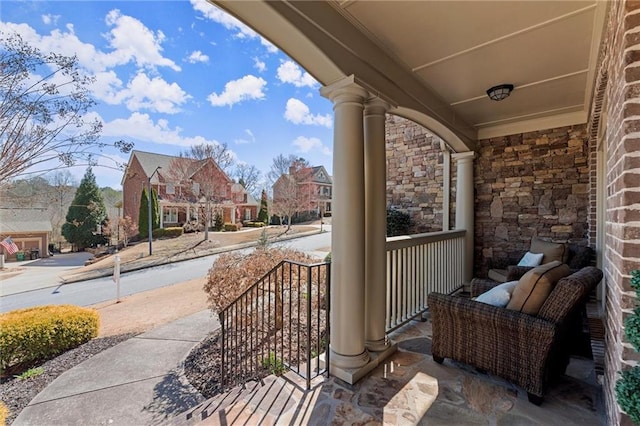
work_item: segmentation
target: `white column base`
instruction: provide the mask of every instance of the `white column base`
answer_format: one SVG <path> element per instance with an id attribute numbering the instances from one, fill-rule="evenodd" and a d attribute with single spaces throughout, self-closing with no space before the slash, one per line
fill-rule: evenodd
<path id="1" fill-rule="evenodd" d="M 374 352 L 382 352 L 386 350 L 390 347 L 390 342 L 385 338 L 382 339 L 374 341 L 366 340 L 365 342 L 365 346 L 367 350 Z"/>
<path id="2" fill-rule="evenodd" d="M 387 349 L 381 352 L 374 352 L 369 358 L 367 363 L 359 367 L 353 368 L 347 368 L 339 367 L 334 364 L 336 354 L 331 353 L 330 367 L 329 370 L 330 375 L 338 378 L 350 384 L 354 384 L 382 363 L 397 350 L 397 343 L 392 343 L 388 345 Z"/>
<path id="3" fill-rule="evenodd" d="M 348 369 L 359 368 L 367 364 L 370 358 L 368 353 L 366 349 L 360 354 L 356 355 L 344 355 L 336 353 L 333 348 L 330 348 L 331 358 L 331 365 L 339 367 Z"/>

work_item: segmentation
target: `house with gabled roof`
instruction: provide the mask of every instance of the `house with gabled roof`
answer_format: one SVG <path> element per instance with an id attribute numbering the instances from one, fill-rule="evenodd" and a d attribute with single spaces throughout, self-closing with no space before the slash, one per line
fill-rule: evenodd
<path id="1" fill-rule="evenodd" d="M 242 185 L 236 183 L 211 159 L 198 160 L 134 150 L 131 154 L 122 179 L 123 195 L 123 215 L 132 219 L 134 223 L 138 223 L 142 191 L 150 186 L 158 195 L 160 214 L 160 227 L 182 226 L 186 223 L 199 219 L 198 209 L 206 199 L 214 203 L 216 208 L 223 217 L 224 223 L 238 223 L 244 220 L 253 220 L 257 218 L 258 204 Z"/>
<path id="2" fill-rule="evenodd" d="M 4 207 L 0 209 L 0 240 L 10 237 L 17 246 L 20 251 L 24 253 L 28 257 L 49 257 L 48 253 L 49 235 L 52 230 L 51 220 L 46 209 L 42 208 Z M 16 259 L 16 254 L 9 254 L 4 248 L 0 248 L 1 252 L 5 255 L 5 260 Z"/>
<path id="3" fill-rule="evenodd" d="M 315 216 L 331 216 L 332 178 L 322 164 L 321 166 L 305 167 L 297 170 L 295 166 L 290 167 L 288 174 L 281 175 L 276 181 L 273 186 L 273 198 L 275 203 L 280 202 L 288 198 L 293 199 L 300 209 L 298 213 L 308 212 Z"/>

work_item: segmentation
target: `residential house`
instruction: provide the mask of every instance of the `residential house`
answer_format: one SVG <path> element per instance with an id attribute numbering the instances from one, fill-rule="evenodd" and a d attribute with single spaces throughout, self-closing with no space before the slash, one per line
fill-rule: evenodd
<path id="1" fill-rule="evenodd" d="M 332 178 L 327 172 L 324 166 L 319 166 L 298 168 L 291 166 L 288 174 L 281 175 L 276 181 L 273 186 L 273 199 L 275 205 L 292 205 L 292 212 L 312 217 L 327 216 L 331 216 L 332 182 Z"/>
<path id="2" fill-rule="evenodd" d="M 257 218 L 258 204 L 255 200 L 241 185 L 236 183 L 211 159 L 197 160 L 133 150 L 122 179 L 123 193 L 123 217 L 130 216 L 134 223 L 138 223 L 142 190 L 150 186 L 158 195 L 160 214 L 160 227 L 182 226 L 186 223 L 203 218 L 200 210 L 208 203 L 210 207 L 222 214 L 225 223 L 236 223 L 246 220 L 253 220 Z"/>
<path id="3" fill-rule="evenodd" d="M 638 361 L 624 334 L 624 320 L 636 301 L 630 286 L 630 271 L 640 268 L 637 238 L 640 226 L 640 169 L 638 165 L 640 115 L 638 111 L 640 3 L 629 0 L 612 1 L 486 2 L 378 2 L 212 1 L 290 55 L 321 84 L 320 93 L 334 103 L 333 173 L 330 370 L 351 383 L 366 374 L 389 348 L 385 343 L 386 271 L 386 244 L 384 228 L 386 181 L 385 114 L 404 117 L 429 130 L 443 141 L 444 165 L 456 179 L 444 180 L 443 223 L 449 212 L 456 231 L 464 233 L 462 249 L 448 259 L 463 258 L 463 281 L 471 280 L 480 256 L 491 257 L 493 250 L 508 241 L 523 241 L 543 230 L 549 238 L 570 238 L 574 234 L 596 250 L 596 264 L 605 272 L 600 297 L 606 337 L 603 385 L 608 424 L 629 423 L 616 402 L 614 388 L 619 372 Z M 398 167 L 409 167 L 413 157 L 397 152 Z M 586 212 L 586 223 L 576 220 Z M 442 279 L 452 274 L 440 270 Z"/>
<path id="4" fill-rule="evenodd" d="M 12 207 L 14 208 L 0 208 L 0 240 L 10 237 L 27 259 L 38 256 L 45 257 L 49 256 L 48 248 L 49 240 L 49 235 L 52 231 L 52 226 L 48 211 L 45 209 Z M 16 259 L 16 254 L 9 255 L 4 248 L 0 247 L 1 252 L 5 254 L 5 260 Z"/>

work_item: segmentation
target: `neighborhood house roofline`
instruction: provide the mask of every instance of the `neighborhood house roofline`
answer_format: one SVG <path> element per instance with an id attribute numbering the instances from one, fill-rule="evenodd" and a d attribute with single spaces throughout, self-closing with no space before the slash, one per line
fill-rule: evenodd
<path id="1" fill-rule="evenodd" d="M 147 179 L 160 165 L 161 169 L 152 177 L 152 183 L 159 183 L 158 175 L 166 177 L 171 167 L 171 162 L 182 157 L 135 150 L 131 152 L 130 158 L 122 178 L 121 183 L 123 186 L 129 171 L 129 167 L 134 157 L 138 160 L 145 174 L 144 178 Z M 202 163 L 195 167 L 193 171 L 189 171 L 190 177 L 192 176 L 206 164 L 207 160 L 197 160 L 193 159 L 190 161 Z M 224 176 L 229 181 L 231 181 L 227 174 L 221 169 L 215 161 L 209 159 L 214 165 Z"/>

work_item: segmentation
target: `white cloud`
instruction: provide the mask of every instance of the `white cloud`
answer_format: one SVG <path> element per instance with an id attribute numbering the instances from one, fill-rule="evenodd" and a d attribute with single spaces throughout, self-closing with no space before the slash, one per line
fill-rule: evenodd
<path id="1" fill-rule="evenodd" d="M 209 56 L 205 54 L 198 50 L 197 50 L 193 52 L 192 52 L 187 59 L 187 61 L 193 64 L 196 63 L 207 63 L 209 60 Z"/>
<path id="2" fill-rule="evenodd" d="M 221 94 L 211 93 L 207 98 L 213 106 L 223 106 L 227 105 L 231 106 L 242 101 L 254 99 L 263 99 L 265 95 L 263 90 L 266 85 L 266 81 L 263 79 L 252 75 L 248 75 L 236 80 L 230 81 L 225 84 L 224 90 Z"/>
<path id="3" fill-rule="evenodd" d="M 129 110 L 136 111 L 143 109 L 147 109 L 156 112 L 173 114 L 181 110 L 177 107 L 187 101 L 190 97 L 175 83 L 168 83 L 160 77 L 155 77 L 151 79 L 143 73 L 139 73 L 130 81 L 124 93 L 126 99 L 126 105 Z"/>
<path id="4" fill-rule="evenodd" d="M 291 143 L 298 148 L 298 152 L 305 153 L 313 150 L 318 151 L 326 155 L 331 155 L 332 151 L 320 141 L 320 139 L 312 137 L 308 138 L 303 136 L 299 136 Z"/>
<path id="5" fill-rule="evenodd" d="M 42 21 L 45 25 L 57 25 L 57 23 L 60 17 L 60 15 L 45 14 L 47 15 L 41 15 Z"/>
<path id="6" fill-rule="evenodd" d="M 140 21 L 132 17 L 121 14 L 119 10 L 115 9 L 107 14 L 105 21 L 108 26 L 113 27 L 105 36 L 110 45 L 114 50 L 110 55 L 114 61 L 114 64 L 124 64 L 134 60 L 139 67 L 145 67 L 166 66 L 176 71 L 180 71 L 180 67 L 173 61 L 162 56 L 162 42 L 166 39 L 161 30 L 155 33 L 148 28 Z"/>
<path id="7" fill-rule="evenodd" d="M 247 138 L 239 138 L 234 140 L 235 145 L 236 144 L 247 144 L 255 142 L 255 137 L 253 133 L 250 129 L 245 129 L 245 134 L 249 137 Z"/>
<path id="8" fill-rule="evenodd" d="M 76 55 L 80 66 L 95 73 L 103 72 L 116 66 L 134 62 L 140 67 L 146 67 L 167 66 L 177 71 L 181 69 L 170 59 L 163 57 L 161 43 L 165 40 L 162 31 L 155 34 L 136 19 L 121 15 L 118 10 L 113 10 L 106 16 L 106 22 L 112 29 L 105 36 L 113 50 L 109 52 L 104 52 L 96 49 L 94 45 L 82 42 L 76 35 L 72 24 L 67 24 L 64 31 L 57 29 L 53 30 L 47 35 L 40 35 L 30 25 L 0 22 L 0 31 L 8 33 L 17 32 L 26 43 L 45 52 L 53 52 L 68 56 Z"/>
<path id="9" fill-rule="evenodd" d="M 277 71 L 277 78 L 282 82 L 292 84 L 297 87 L 315 87 L 318 83 L 309 73 L 305 72 L 296 64 L 292 61 L 288 60 L 283 62 L 282 62 Z"/>
<path id="10" fill-rule="evenodd" d="M 275 53 L 279 50 L 274 45 L 237 19 L 219 8 L 205 0 L 191 0 L 191 4 L 195 10 L 201 13 L 208 19 L 222 25 L 228 30 L 235 32 L 233 37 L 241 39 L 254 39 L 258 38 L 263 46 L 271 53 Z"/>
<path id="11" fill-rule="evenodd" d="M 311 114 L 309 107 L 301 101 L 295 98 L 290 98 L 287 102 L 284 115 L 285 119 L 295 124 L 318 125 L 327 127 L 331 127 L 333 123 L 331 115 L 315 115 Z"/>
<path id="12" fill-rule="evenodd" d="M 254 62 L 254 68 L 256 68 L 259 72 L 263 73 L 266 69 L 266 64 L 265 62 L 260 60 L 256 57 L 253 58 Z"/>
<path id="13" fill-rule="evenodd" d="M 176 83 L 169 83 L 159 77 L 150 78 L 141 71 L 131 79 L 124 88 L 122 82 L 112 70 L 96 74 L 96 82 L 92 87 L 94 95 L 100 100 L 112 105 L 125 104 L 130 111 L 148 110 L 154 112 L 173 114 L 180 112 L 180 106 L 192 98 Z"/>
<path id="14" fill-rule="evenodd" d="M 148 114 L 133 112 L 131 116 L 125 119 L 120 118 L 109 122 L 105 122 L 103 128 L 102 135 L 106 137 L 122 138 L 129 141 L 132 139 L 152 143 L 187 147 L 198 144 L 219 144 L 218 140 L 208 139 L 201 136 L 188 137 L 181 134 L 183 129 L 179 127 L 171 128 L 168 121 L 164 119 L 160 119 L 154 122 Z M 238 156 L 232 152 L 234 159 Z"/>
<path id="15" fill-rule="evenodd" d="M 111 105 L 116 105 L 121 103 L 123 98 L 123 94 L 121 94 L 122 82 L 114 71 L 103 71 L 95 74 L 96 81 L 91 87 L 93 93 L 96 98 Z"/>

